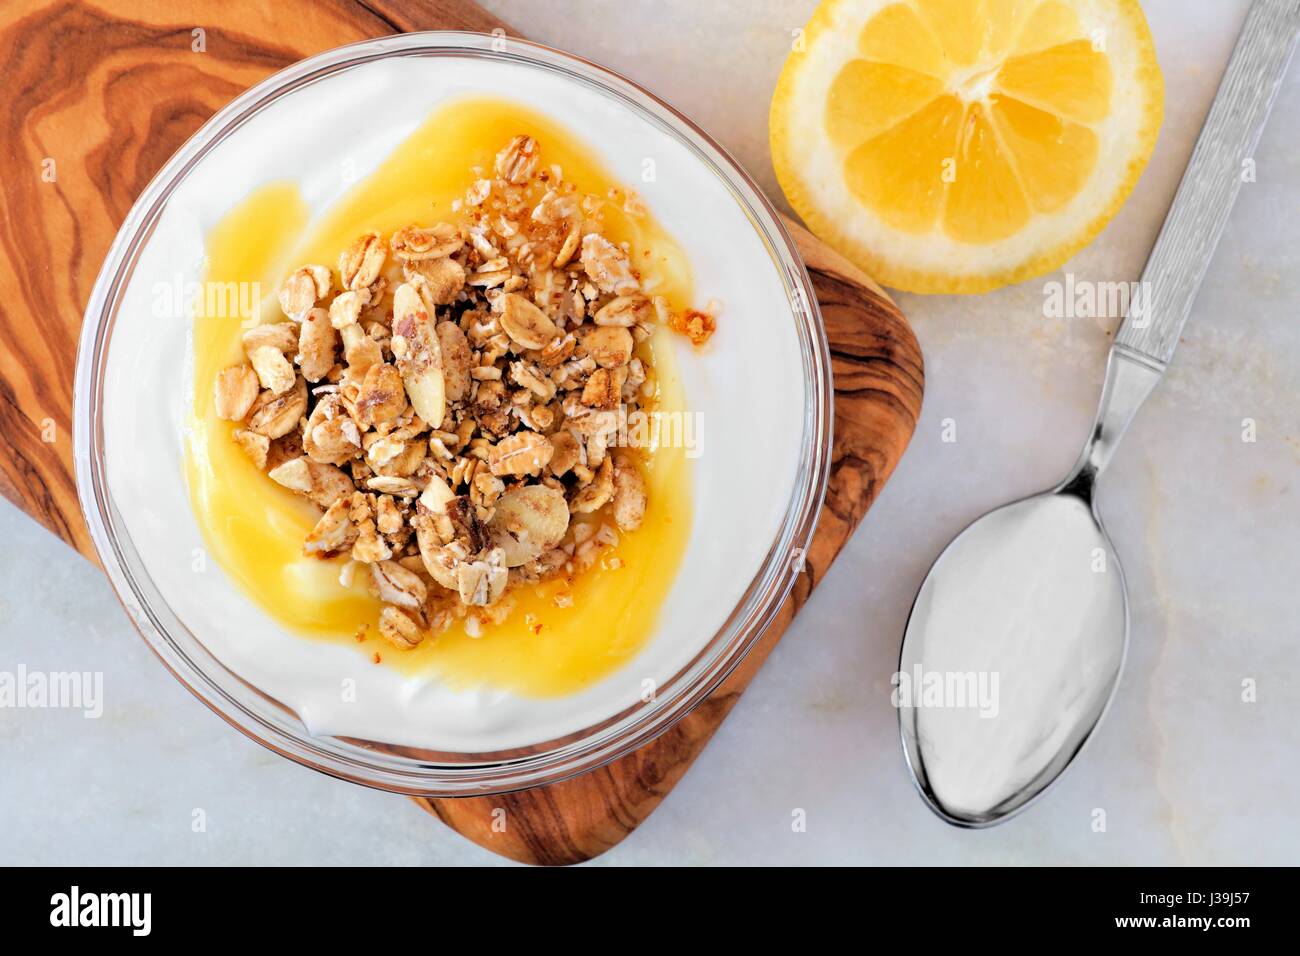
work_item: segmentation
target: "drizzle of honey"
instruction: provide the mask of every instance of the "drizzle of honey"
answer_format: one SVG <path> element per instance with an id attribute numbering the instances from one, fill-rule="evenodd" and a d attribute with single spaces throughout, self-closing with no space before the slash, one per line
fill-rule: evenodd
<path id="1" fill-rule="evenodd" d="M 347 588 L 338 582 L 346 558 L 323 560 L 302 555 L 301 543 L 320 513 L 312 504 L 266 478 L 232 441 L 233 424 L 215 417 L 211 384 L 219 369 L 243 360 L 239 319 L 200 313 L 192 326 L 193 404 L 188 433 L 186 476 L 194 510 L 210 552 L 241 589 L 284 627 L 310 638 L 350 644 L 364 657 L 408 673 L 432 675 L 458 689 L 494 688 L 534 697 L 567 695 L 590 685 L 628 661 L 650 637 L 685 550 L 690 524 L 690 466 L 682 447 L 653 448 L 646 465 L 648 504 L 644 523 L 583 573 L 513 590 L 515 609 L 503 624 L 484 624 L 479 638 L 471 637 L 459 621 L 408 652 L 391 647 L 376 631 L 380 603 L 367 592 L 364 567 Z M 206 283 L 257 282 L 266 293 L 260 304 L 262 322 L 281 318 L 274 294 L 285 274 L 306 261 L 336 267 L 338 253 L 369 228 L 387 234 L 405 225 L 454 219 L 453 204 L 477 178 L 471 169 L 490 170 L 496 152 L 514 135 L 528 134 L 540 143 L 543 164 L 556 166 L 582 193 L 617 197 L 605 205 L 604 233 L 616 242 L 628 241 L 644 283 L 679 309 L 691 305 L 690 269 L 680 249 L 647 213 L 625 214 L 617 185 L 570 131 L 531 110 L 503 100 L 478 97 L 452 101 L 430 116 L 371 174 L 314 223 L 295 183 L 272 183 L 259 189 L 227 214 L 208 234 Z M 664 413 L 685 412 L 684 392 L 673 364 L 668 332 L 660 329 L 647 345 L 659 388 L 656 408 Z M 555 604 L 562 591 L 573 600 L 568 607 Z"/>

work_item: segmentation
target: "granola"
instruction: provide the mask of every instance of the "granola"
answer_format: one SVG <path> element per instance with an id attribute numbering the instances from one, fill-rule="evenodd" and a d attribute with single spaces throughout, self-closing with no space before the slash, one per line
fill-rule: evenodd
<path id="1" fill-rule="evenodd" d="M 232 438 L 270 479 L 312 501 L 323 513 L 302 544 L 307 556 L 349 556 L 341 581 L 366 571 L 370 590 L 384 603 L 377 630 L 397 648 L 412 648 L 458 617 L 472 634 L 509 613 L 511 588 L 581 571 L 644 519 L 648 495 L 635 450 L 614 447 L 620 406 L 633 413 L 654 401 L 654 373 L 636 347 L 662 324 L 702 344 L 716 326 L 711 312 L 674 312 L 664 298 L 646 293 L 628 251 L 602 234 L 601 198 L 581 195 L 556 167 L 544 167 L 538 142 L 521 134 L 498 153 L 491 175 L 478 177 L 457 207 L 457 221 L 408 225 L 389 236 L 367 231 L 341 252 L 336 269 L 305 263 L 285 279 L 278 296 L 285 320 L 257 326 L 242 337 L 247 362 L 220 371 L 214 384 L 216 415 L 239 424 Z"/>

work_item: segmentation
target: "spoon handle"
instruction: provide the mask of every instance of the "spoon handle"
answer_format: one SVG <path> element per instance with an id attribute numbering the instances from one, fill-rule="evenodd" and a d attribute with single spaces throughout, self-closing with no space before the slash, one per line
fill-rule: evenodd
<path id="1" fill-rule="evenodd" d="M 1099 409 L 1091 432 L 1078 461 L 1067 477 L 1055 490 L 1072 493 L 1090 501 L 1096 478 L 1109 462 L 1118 443 L 1139 408 L 1163 376 L 1163 368 L 1116 346 L 1111 348 Z"/>
<path id="2" fill-rule="evenodd" d="M 1091 501 L 1094 480 L 1105 467 L 1138 408 L 1160 380 L 1170 360 L 1242 183 L 1254 177 L 1253 153 L 1286 72 L 1300 25 L 1300 0 L 1254 0 L 1179 188 L 1142 274 L 1141 282 L 1111 349 L 1101 401 L 1092 432 L 1076 466 L 1057 490 L 1073 492 Z"/>
<path id="3" fill-rule="evenodd" d="M 1172 205 L 1144 269 L 1137 297 L 1118 333 L 1114 347 L 1162 369 L 1169 362 L 1242 183 L 1254 179 L 1254 151 L 1290 61 L 1300 18 L 1300 0 L 1256 0 L 1250 9 Z"/>

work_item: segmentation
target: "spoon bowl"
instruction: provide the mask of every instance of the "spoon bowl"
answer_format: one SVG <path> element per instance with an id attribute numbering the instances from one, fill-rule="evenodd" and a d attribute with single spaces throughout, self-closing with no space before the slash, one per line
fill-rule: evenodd
<path id="1" fill-rule="evenodd" d="M 1116 344 L 1111 352 L 1096 420 L 1076 465 L 1056 488 L 1000 507 L 973 522 L 942 551 L 919 590 L 904 633 L 895 695 L 905 756 L 915 784 L 931 808 L 947 822 L 964 827 L 987 827 L 1022 811 L 1057 779 L 1085 744 L 1104 715 L 1117 686 L 1127 646 L 1128 624 L 1127 592 L 1121 564 L 1094 508 L 1095 485 L 1138 408 L 1160 380 L 1164 366 Z"/>
<path id="2" fill-rule="evenodd" d="M 940 555 L 919 591 L 908 622 L 900 661 L 898 702 L 905 755 L 915 781 L 931 808 L 949 823 L 968 827 L 987 826 L 1022 810 L 1040 795 L 1080 750 L 1101 719 L 1117 687 L 1127 645 L 1128 621 L 1126 588 L 1120 563 L 1082 485 L 1073 485 L 1004 505 L 969 525 Z"/>

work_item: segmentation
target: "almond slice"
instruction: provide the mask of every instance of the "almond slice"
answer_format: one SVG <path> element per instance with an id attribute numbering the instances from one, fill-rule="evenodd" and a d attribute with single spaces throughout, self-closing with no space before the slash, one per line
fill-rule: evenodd
<path id="1" fill-rule="evenodd" d="M 496 503 L 493 519 L 489 526 L 495 543 L 502 550 L 506 567 L 516 567 L 537 559 L 542 553 L 557 546 L 563 538 L 569 526 L 569 510 L 563 494 L 559 491 L 546 485 L 529 485 L 514 488 L 504 493 Z"/>
<path id="2" fill-rule="evenodd" d="M 599 326 L 593 327 L 585 327 L 582 331 L 581 344 L 583 348 L 597 364 L 604 368 L 613 368 L 626 365 L 631 358 L 634 344 L 632 333 L 626 327 L 619 325 Z"/>
<path id="3" fill-rule="evenodd" d="M 445 480 L 436 475 L 432 475 L 419 498 L 419 504 L 428 511 L 434 513 L 445 513 L 447 503 L 455 496 Z"/>
<path id="4" fill-rule="evenodd" d="M 305 540 L 303 549 L 305 554 L 326 554 L 346 551 L 351 547 L 357 536 L 357 532 L 349 520 L 350 496 L 343 496 L 329 506 Z"/>
<path id="5" fill-rule="evenodd" d="M 280 438 L 295 430 L 307 410 L 308 398 L 305 380 L 298 379 L 296 387 L 278 396 L 268 390 L 261 393 L 247 417 L 248 429 L 273 440 Z"/>
<path id="6" fill-rule="evenodd" d="M 597 326 L 614 326 L 627 328 L 651 319 L 653 315 L 653 309 L 648 300 L 639 294 L 618 296 L 598 310 L 593 319 Z"/>
<path id="7" fill-rule="evenodd" d="M 394 319 L 391 346 L 408 396 L 417 414 L 432 428 L 439 428 L 445 415 L 446 399 L 445 381 L 441 368 L 441 350 L 434 322 L 416 288 L 411 283 L 404 283 L 397 288 L 394 295 Z"/>
<path id="8" fill-rule="evenodd" d="M 526 349 L 543 349 L 559 335 L 559 330 L 547 315 L 539 308 L 527 299 L 515 293 L 506 293 L 500 297 L 501 314 L 500 319 L 501 327 L 511 339 Z"/>
<path id="9" fill-rule="evenodd" d="M 362 288 L 357 290 L 351 290 L 338 294 L 330 305 L 329 314 L 331 325 L 336 329 L 341 330 L 357 322 L 362 309 L 370 303 L 370 292 L 368 288 Z"/>
<path id="10" fill-rule="evenodd" d="M 296 377 L 293 367 L 280 350 L 270 345 L 254 348 L 249 356 L 253 368 L 262 386 L 276 395 L 284 394 L 293 387 Z"/>
<path id="11" fill-rule="evenodd" d="M 408 262 L 404 268 L 404 274 L 407 280 L 416 286 L 427 305 L 432 306 L 450 304 L 465 286 L 467 274 L 463 265 L 454 259 L 444 258 Z"/>
<path id="12" fill-rule="evenodd" d="M 461 402 L 469 395 L 473 362 L 473 356 L 466 335 L 457 324 L 451 321 L 441 321 L 436 326 L 436 334 L 440 349 L 444 379 L 445 399 L 450 402 Z"/>
<path id="13" fill-rule="evenodd" d="M 328 508 L 346 496 L 350 496 L 355 489 L 351 479 L 337 467 L 312 461 L 305 455 L 285 462 L 268 473 L 270 478 L 280 484 L 306 496 L 321 507 Z"/>
<path id="14" fill-rule="evenodd" d="M 394 366 L 382 362 L 369 367 L 362 382 L 356 403 L 358 423 L 370 427 L 391 424 L 397 420 L 407 408 L 407 397 L 404 389 L 402 377 Z"/>

